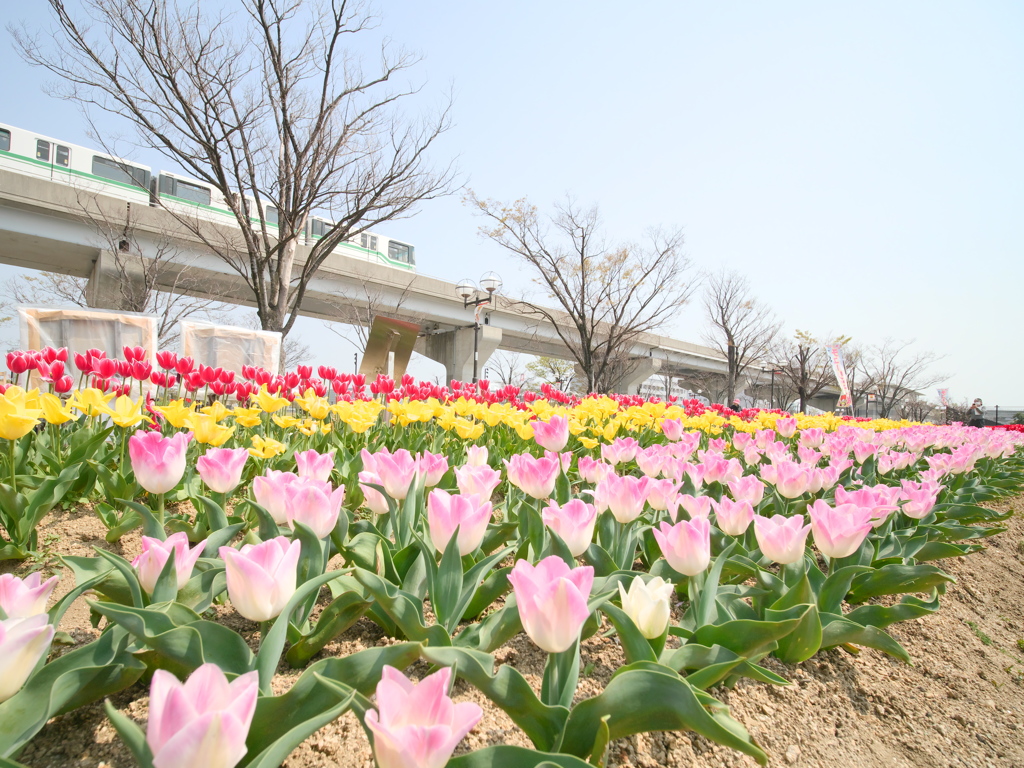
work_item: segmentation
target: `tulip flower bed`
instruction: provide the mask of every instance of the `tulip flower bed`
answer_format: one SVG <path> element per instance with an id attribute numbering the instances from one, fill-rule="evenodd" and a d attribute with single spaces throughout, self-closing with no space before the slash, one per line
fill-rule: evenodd
<path id="1" fill-rule="evenodd" d="M 0 583 L 0 757 L 14 761 L 51 718 L 132 689 L 150 692 L 144 727 L 108 701 L 106 714 L 139 765 L 277 766 L 310 735 L 348 712 L 359 719 L 379 766 L 578 766 L 604 764 L 612 741 L 647 731 L 688 731 L 765 763 L 769 757 L 709 689 L 748 680 L 771 687 L 789 684 L 771 665 L 802 663 L 824 650 L 870 648 L 910 661 L 887 627 L 936 612 L 951 577 L 936 563 L 975 552 L 1009 515 L 980 505 L 1016 493 L 1024 481 L 1024 435 L 1004 431 L 802 416 L 619 397 L 584 397 L 460 385 L 450 388 L 382 377 L 371 383 L 324 368 L 276 376 L 245 370 L 242 380 L 160 352 L 155 370 L 142 350 L 126 350 L 123 362 L 92 353 L 75 358 L 84 387 L 75 390 L 59 349 L 8 357 L 12 374 L 35 370 L 47 392 L 11 386 L 0 397 L 0 432 L 7 452 L 0 492 L 1 557 L 12 563 L 40 561 L 39 522 L 88 508 L 111 546 L 62 557 L 62 597 L 51 600 L 58 579 L 5 573 Z M 517 729 L 510 742 L 450 756 L 485 713 L 477 702 L 450 698 L 457 679 Z M 598 690 L 581 678 L 596 643 L 615 642 L 623 662 Z M 100 632 L 87 643 L 56 634 L 63 616 L 84 603 Z M 503 658 L 525 638 L 545 659 L 539 679 L 530 679 Z M 388 638 L 387 643 L 333 655 L 337 639 L 358 626 Z M 141 529 L 137 557 L 121 555 Z"/>

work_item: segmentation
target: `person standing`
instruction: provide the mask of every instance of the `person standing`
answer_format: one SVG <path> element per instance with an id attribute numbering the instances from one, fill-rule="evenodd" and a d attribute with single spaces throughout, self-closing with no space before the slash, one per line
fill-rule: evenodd
<path id="1" fill-rule="evenodd" d="M 969 418 L 968 425 L 972 427 L 984 427 L 984 411 L 982 401 L 980 398 L 976 398 L 968 410 Z"/>

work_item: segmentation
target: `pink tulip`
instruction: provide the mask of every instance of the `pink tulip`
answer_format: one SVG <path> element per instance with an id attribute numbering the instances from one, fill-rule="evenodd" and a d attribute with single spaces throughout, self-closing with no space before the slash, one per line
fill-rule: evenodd
<path id="1" fill-rule="evenodd" d="M 11 617 L 0 621 L 0 702 L 4 702 L 19 691 L 33 671 L 39 661 L 48 651 L 55 632 L 47 614 L 41 613 L 30 617 Z"/>
<path id="2" fill-rule="evenodd" d="M 257 503 L 264 507 L 278 525 L 285 524 L 287 520 L 287 508 L 291 498 L 290 486 L 299 478 L 293 473 L 274 470 L 267 470 L 265 475 L 254 478 L 252 488 Z"/>
<path id="3" fill-rule="evenodd" d="M 799 561 L 803 558 L 806 538 L 811 528 L 810 524 L 804 524 L 804 515 L 798 515 L 791 517 L 776 515 L 769 517 L 758 515 L 754 517 L 755 535 L 762 553 L 769 559 L 781 565 L 791 564 Z"/>
<path id="4" fill-rule="evenodd" d="M 732 441 L 732 445 L 735 450 L 741 452 L 753 444 L 753 437 L 751 434 L 743 432 L 736 432 L 733 436 Z"/>
<path id="5" fill-rule="evenodd" d="M 451 495 L 439 488 L 430 492 L 427 501 L 427 511 L 429 534 L 434 547 L 440 552 L 444 552 L 452 536 L 458 527 L 457 542 L 460 556 L 466 556 L 476 550 L 482 542 L 492 513 L 492 504 L 483 496 Z"/>
<path id="6" fill-rule="evenodd" d="M 630 462 L 634 459 L 639 448 L 638 442 L 633 438 L 617 438 L 609 445 L 601 445 L 601 455 L 604 460 L 614 466 L 620 463 Z"/>
<path id="7" fill-rule="evenodd" d="M 159 432 L 139 430 L 130 437 L 128 446 L 132 469 L 139 484 L 147 491 L 154 494 L 164 494 L 174 489 L 182 478 L 185 468 L 187 445 L 191 438 L 191 433 L 177 433 L 165 439 Z"/>
<path id="8" fill-rule="evenodd" d="M 661 429 L 667 440 L 672 442 L 676 442 L 680 440 L 683 434 L 684 428 L 681 419 L 663 419 L 661 423 Z"/>
<path id="9" fill-rule="evenodd" d="M 796 418 L 778 418 L 775 423 L 775 429 L 780 436 L 787 439 L 792 437 L 796 434 L 797 428 L 797 422 Z"/>
<path id="10" fill-rule="evenodd" d="M 553 502 L 542 512 L 542 521 L 563 540 L 574 557 L 579 557 L 586 551 L 592 542 L 598 512 L 594 506 L 579 499 L 574 499 L 560 506 Z"/>
<path id="11" fill-rule="evenodd" d="M 465 466 L 483 466 L 488 464 L 488 448 L 485 446 L 469 446 L 467 449 L 467 458 Z"/>
<path id="12" fill-rule="evenodd" d="M 780 495 L 788 499 L 798 498 L 808 491 L 813 479 L 808 468 L 791 461 L 780 461 L 761 468 L 761 478 L 765 481 L 773 484 Z"/>
<path id="13" fill-rule="evenodd" d="M 269 621 L 279 615 L 296 590 L 297 567 L 301 551 L 301 544 L 298 540 L 290 542 L 282 536 L 254 545 L 245 545 L 239 550 L 225 546 L 219 549 L 220 558 L 225 561 L 228 596 L 238 613 L 249 620 L 259 622 Z"/>
<path id="14" fill-rule="evenodd" d="M 417 457 L 417 470 L 424 479 L 424 486 L 428 488 L 436 486 L 450 467 L 446 456 L 425 451 Z"/>
<path id="15" fill-rule="evenodd" d="M 706 477 L 706 467 L 702 464 L 682 463 L 682 468 L 696 491 L 704 485 Z"/>
<path id="16" fill-rule="evenodd" d="M 737 459 L 726 459 L 707 453 L 704 458 L 703 465 L 705 469 L 704 478 L 705 483 L 717 482 L 726 484 L 743 476 L 743 467 Z"/>
<path id="17" fill-rule="evenodd" d="M 467 465 L 460 467 L 454 469 L 457 485 L 461 494 L 482 496 L 486 499 L 490 499 L 494 491 L 501 482 L 501 473 L 487 465 Z"/>
<path id="18" fill-rule="evenodd" d="M 370 487 L 371 484 L 380 486 L 382 484 L 380 479 L 375 473 L 366 471 L 358 472 L 359 486 L 364 498 L 364 505 L 373 513 L 379 515 L 389 513 L 389 506 L 387 500 L 381 492 L 374 488 Z"/>
<path id="19" fill-rule="evenodd" d="M 254 671 L 243 674 L 230 683 L 221 669 L 213 663 L 206 663 L 194 671 L 185 683 L 181 683 L 167 670 L 157 670 L 153 675 L 150 692 L 146 740 L 154 756 L 153 763 L 156 768 L 232 768 L 247 754 L 246 740 L 256 707 L 258 691 L 258 673 Z"/>
<path id="20" fill-rule="evenodd" d="M 743 462 L 749 466 L 756 466 L 761 462 L 762 454 L 760 450 L 754 445 L 748 445 L 743 452 Z"/>
<path id="21" fill-rule="evenodd" d="M 824 455 L 820 452 L 808 447 L 798 446 L 797 451 L 797 456 L 801 463 L 812 467 L 816 466 Z"/>
<path id="22" fill-rule="evenodd" d="M 839 505 L 833 509 L 824 500 L 817 500 L 807 509 L 811 519 L 811 526 L 815 545 L 828 558 L 844 558 L 856 552 L 872 529 L 873 510 L 850 504 Z"/>
<path id="23" fill-rule="evenodd" d="M 681 484 L 670 479 L 663 479 L 659 480 L 649 479 L 647 490 L 647 501 L 652 509 L 664 511 L 669 509 L 671 504 L 675 501 Z"/>
<path id="24" fill-rule="evenodd" d="M 297 466 L 297 473 L 299 477 L 310 477 L 322 482 L 328 482 L 335 467 L 335 451 L 329 451 L 323 455 L 312 449 L 303 452 L 298 452 L 294 454 Z"/>
<path id="25" fill-rule="evenodd" d="M 716 516 L 716 525 L 721 531 L 731 536 L 739 536 L 743 534 L 753 520 L 755 515 L 753 508 L 749 501 L 734 501 L 724 497 L 721 501 L 712 501 Z"/>
<path id="26" fill-rule="evenodd" d="M 469 702 L 454 703 L 448 695 L 452 668 L 444 667 L 415 684 L 392 666 L 384 666 L 381 680 L 376 689 L 376 709 L 367 710 L 365 724 L 374 734 L 374 752 L 379 768 L 444 768 L 457 745 L 482 718 L 482 710 L 477 704 Z"/>
<path id="27" fill-rule="evenodd" d="M 590 483 L 596 483 L 609 472 L 613 471 L 613 467 L 603 461 L 587 456 L 581 456 L 577 463 L 577 468 L 581 479 Z"/>
<path id="28" fill-rule="evenodd" d="M 546 458 L 549 458 L 558 461 L 562 472 L 567 473 L 571 469 L 572 461 L 572 452 L 566 452 L 558 453 L 552 451 L 546 450 L 544 454 Z"/>
<path id="29" fill-rule="evenodd" d="M 655 478 L 662 473 L 665 462 L 669 457 L 664 453 L 664 446 L 656 445 L 649 448 L 638 451 L 635 458 L 638 466 L 643 474 L 651 478 Z"/>
<path id="30" fill-rule="evenodd" d="M 631 522 L 640 516 L 643 511 L 647 498 L 650 478 L 645 477 L 639 478 L 632 476 L 619 476 L 610 472 L 606 477 L 599 481 L 595 489 L 595 505 L 599 510 L 610 509 L 616 520 L 623 524 Z"/>
<path id="31" fill-rule="evenodd" d="M 861 441 L 856 441 L 853 445 L 853 451 L 856 463 L 861 464 L 869 458 L 877 453 L 879 446 L 874 444 Z"/>
<path id="32" fill-rule="evenodd" d="M 694 496 L 687 494 L 682 494 L 677 497 L 679 504 L 687 513 L 690 519 L 701 518 L 707 519 L 710 513 L 713 499 L 709 496 Z"/>
<path id="33" fill-rule="evenodd" d="M 533 565 L 524 560 L 518 560 L 509 576 L 515 595 L 522 623 L 527 634 L 536 645 L 548 653 L 560 653 L 570 648 L 577 639 L 590 613 L 588 602 L 594 578 L 594 569 L 588 565 L 571 569 L 558 555 L 552 555 Z"/>
<path id="34" fill-rule="evenodd" d="M 197 460 L 196 465 L 198 471 L 203 480 L 212 491 L 224 494 L 229 493 L 235 489 L 240 482 L 243 469 L 249 454 L 246 448 L 227 449 L 223 448 L 209 448 L 204 455 Z"/>
<path id="35" fill-rule="evenodd" d="M 568 443 L 569 435 L 569 425 L 568 418 L 564 416 L 554 415 L 546 422 L 538 419 L 532 422 L 534 438 L 538 445 L 549 451 L 556 452 L 562 451 Z"/>
<path id="36" fill-rule="evenodd" d="M 375 470 L 378 475 L 387 494 L 396 500 L 402 500 L 406 498 L 417 472 L 417 462 L 407 450 L 401 448 L 393 454 L 381 450 L 374 457 Z"/>
<path id="37" fill-rule="evenodd" d="M 287 525 L 294 530 L 294 523 L 299 522 L 310 528 L 318 538 L 325 538 L 333 531 L 337 523 L 345 495 L 345 486 L 333 490 L 329 482 L 317 480 L 311 477 L 299 477 L 291 482 L 288 487 L 290 497 L 285 507 Z"/>
<path id="38" fill-rule="evenodd" d="M 765 484 L 752 475 L 748 475 L 732 481 L 728 483 L 728 489 L 733 498 L 738 501 L 749 501 L 754 507 L 761 502 L 763 498 L 765 490 Z"/>
<path id="39" fill-rule="evenodd" d="M 693 576 L 703 572 L 710 564 L 710 525 L 707 519 L 697 517 L 688 521 L 681 521 L 671 526 L 665 521 L 658 527 L 651 530 L 667 562 L 676 571 L 687 576 Z"/>
<path id="40" fill-rule="evenodd" d="M 765 430 L 757 430 L 754 436 L 754 444 L 763 452 L 769 443 L 775 440 L 776 435 L 775 431 L 771 429 Z"/>
<path id="41" fill-rule="evenodd" d="M 558 477 L 561 472 L 561 468 L 559 460 L 546 457 L 536 458 L 528 454 L 515 454 L 508 460 L 504 460 L 506 467 L 509 481 L 528 495 L 537 499 L 545 499 L 550 497 Z"/>
<path id="42" fill-rule="evenodd" d="M 842 486 L 838 486 L 834 493 L 836 505 L 851 504 L 872 510 L 875 527 L 880 527 L 892 513 L 899 509 L 898 503 L 900 492 L 899 488 L 892 488 L 892 495 L 887 491 L 878 492 L 877 487 L 865 487 L 852 491 L 848 491 Z"/>
<path id="43" fill-rule="evenodd" d="M 937 501 L 937 495 L 943 486 L 933 483 L 913 483 L 909 481 L 903 481 L 901 497 L 906 500 L 902 507 L 902 512 L 909 517 L 916 519 L 921 519 L 928 515 L 934 507 Z"/>
<path id="44" fill-rule="evenodd" d="M 60 578 L 55 575 L 42 583 L 40 572 L 34 572 L 22 579 L 12 574 L 0 574 L 0 608 L 8 618 L 25 618 L 46 613 L 49 598 Z"/>
<path id="45" fill-rule="evenodd" d="M 825 431 L 820 428 L 809 428 L 800 431 L 799 440 L 801 446 L 809 448 L 817 448 L 821 446 L 825 439 Z"/>
<path id="46" fill-rule="evenodd" d="M 142 553 L 132 561 L 132 565 L 136 570 L 140 584 L 147 593 L 152 593 L 172 551 L 175 553 L 175 569 L 177 590 L 181 590 L 190 579 L 195 565 L 205 548 L 205 542 L 200 542 L 190 549 L 187 535 L 183 531 L 171 535 L 164 541 L 146 536 L 141 537 Z"/>

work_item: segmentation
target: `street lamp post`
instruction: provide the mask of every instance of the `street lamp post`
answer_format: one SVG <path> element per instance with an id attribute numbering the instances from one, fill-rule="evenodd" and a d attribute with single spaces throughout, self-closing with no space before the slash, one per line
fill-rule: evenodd
<path id="1" fill-rule="evenodd" d="M 464 308 L 474 307 L 474 333 L 473 374 L 472 381 L 475 385 L 478 380 L 479 356 L 479 345 L 480 313 L 483 306 L 488 305 L 493 305 L 496 292 L 502 287 L 502 279 L 495 272 L 488 272 L 480 278 L 480 289 L 486 292 L 486 296 L 480 296 L 478 287 L 470 280 L 464 279 L 456 286 L 456 295 L 464 300 Z"/>

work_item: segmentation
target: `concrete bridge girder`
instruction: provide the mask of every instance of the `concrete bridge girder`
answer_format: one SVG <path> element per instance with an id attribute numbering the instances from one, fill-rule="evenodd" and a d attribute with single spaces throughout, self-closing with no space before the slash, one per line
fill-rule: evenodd
<path id="1" fill-rule="evenodd" d="M 482 325 L 475 327 L 464 327 L 449 331 L 431 332 L 418 340 L 414 350 L 445 366 L 447 381 L 457 380 L 466 382 L 473 381 L 474 363 L 475 356 L 477 376 L 481 376 L 488 359 L 499 347 L 503 336 L 502 329 L 489 325 Z"/>

